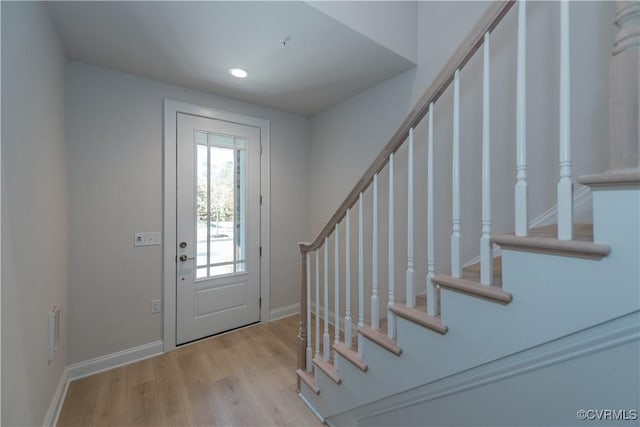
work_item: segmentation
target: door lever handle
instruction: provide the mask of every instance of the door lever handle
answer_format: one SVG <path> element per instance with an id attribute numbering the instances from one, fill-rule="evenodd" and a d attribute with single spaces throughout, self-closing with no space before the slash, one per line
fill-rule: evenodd
<path id="1" fill-rule="evenodd" d="M 189 257 L 185 254 L 179 256 L 179 260 L 182 262 L 186 262 L 188 260 L 192 260 L 196 258 L 194 257 Z"/>

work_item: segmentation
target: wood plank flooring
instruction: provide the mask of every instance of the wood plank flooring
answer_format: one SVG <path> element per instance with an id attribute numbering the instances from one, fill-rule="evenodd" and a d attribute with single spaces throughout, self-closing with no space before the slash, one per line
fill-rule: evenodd
<path id="1" fill-rule="evenodd" d="M 298 319 L 296 315 L 284 319 L 257 325 L 200 341 L 168 353 L 70 382 L 57 426 L 318 426 L 322 425 L 306 407 L 295 392 L 296 342 Z"/>

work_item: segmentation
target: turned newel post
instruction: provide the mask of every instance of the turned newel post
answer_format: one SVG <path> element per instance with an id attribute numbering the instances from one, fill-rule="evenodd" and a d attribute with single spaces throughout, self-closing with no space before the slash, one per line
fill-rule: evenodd
<path id="1" fill-rule="evenodd" d="M 612 55 L 610 59 L 609 71 L 610 87 L 610 171 L 631 170 L 640 168 L 639 106 L 640 92 L 639 78 L 640 50 L 640 1 L 617 1 L 615 21 L 616 33 Z"/>
<path id="2" fill-rule="evenodd" d="M 301 265 L 300 280 L 300 300 L 299 323 L 297 351 L 297 368 L 303 371 L 306 371 L 306 357 L 305 353 L 307 345 L 307 257 L 304 248 L 305 244 L 299 244 Z M 297 391 L 300 391 L 300 378 L 298 375 L 297 382 Z"/>

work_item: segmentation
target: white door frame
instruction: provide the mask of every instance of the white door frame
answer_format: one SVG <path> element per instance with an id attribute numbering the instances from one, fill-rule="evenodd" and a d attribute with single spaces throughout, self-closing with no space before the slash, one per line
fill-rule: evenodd
<path id="1" fill-rule="evenodd" d="M 261 157 L 261 174 L 260 193 L 262 197 L 262 204 L 260 212 L 260 244 L 263 249 L 260 265 L 260 295 L 261 299 L 260 322 L 269 321 L 270 311 L 270 285 L 269 281 L 270 249 L 270 121 L 262 119 L 172 100 L 164 99 L 164 133 L 163 138 L 164 146 L 163 171 L 164 177 L 163 192 L 163 351 L 167 352 L 176 349 L 176 249 L 177 245 L 176 226 L 176 194 L 177 172 L 176 168 L 177 152 L 177 114 L 182 113 L 256 127 L 260 129 Z"/>

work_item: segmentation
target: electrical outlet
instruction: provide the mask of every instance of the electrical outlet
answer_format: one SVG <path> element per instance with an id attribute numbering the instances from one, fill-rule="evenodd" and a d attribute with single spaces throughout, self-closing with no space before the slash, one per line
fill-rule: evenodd
<path id="1" fill-rule="evenodd" d="M 156 299 L 151 301 L 151 313 L 159 313 L 161 310 L 161 301 L 160 299 Z"/>

